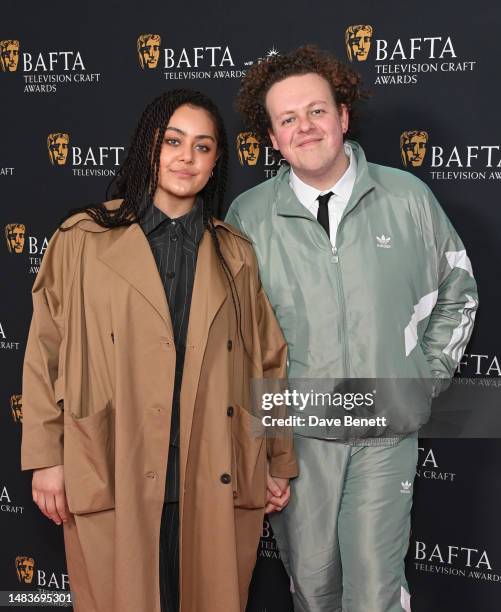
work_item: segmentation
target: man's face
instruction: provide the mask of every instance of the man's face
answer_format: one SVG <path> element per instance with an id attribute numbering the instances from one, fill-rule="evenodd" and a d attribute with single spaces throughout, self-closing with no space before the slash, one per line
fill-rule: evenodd
<path id="1" fill-rule="evenodd" d="M 58 136 L 52 140 L 49 146 L 49 150 L 53 163 L 57 165 L 65 165 L 68 153 L 68 139 L 64 136 L 60 135 L 62 136 Z"/>
<path id="2" fill-rule="evenodd" d="M 404 143 L 403 148 L 405 166 L 409 164 L 414 167 L 418 167 L 422 165 L 426 151 L 427 137 L 424 133 L 412 134 Z"/>
<path id="3" fill-rule="evenodd" d="M 329 175 L 345 156 L 343 144 L 343 135 L 347 131 L 349 122 L 348 113 L 344 105 L 336 106 L 330 86 L 324 78 L 314 72 L 303 75 L 292 76 L 274 84 L 268 91 L 265 102 L 271 125 L 269 133 L 274 149 L 279 150 L 282 156 L 290 165 L 299 178 L 310 184 L 315 184 L 325 176 Z"/>
<path id="4" fill-rule="evenodd" d="M 2 60 L 5 72 L 13 72 L 17 70 L 18 63 L 19 57 L 19 43 L 16 41 L 10 41 L 2 50 Z"/>
<path id="5" fill-rule="evenodd" d="M 370 48 L 371 40 L 371 32 L 366 28 L 362 28 L 355 32 L 350 36 L 349 41 L 350 46 L 353 57 L 357 59 L 357 61 L 364 61 L 367 59 Z"/>
<path id="6" fill-rule="evenodd" d="M 16 567 L 19 579 L 21 583 L 27 584 L 31 584 L 33 578 L 34 572 L 34 559 L 26 557 L 16 557 Z"/>
<path id="7" fill-rule="evenodd" d="M 154 38 L 150 38 L 146 40 L 141 48 L 141 52 L 143 60 L 145 66 L 151 69 L 157 67 L 158 62 L 160 54 L 160 45 L 159 41 Z"/>
<path id="8" fill-rule="evenodd" d="M 25 241 L 25 229 L 24 225 L 20 224 L 13 224 L 8 226 L 7 227 L 7 236 L 8 244 L 10 247 L 11 252 L 18 254 L 23 252 L 24 245 Z"/>
<path id="9" fill-rule="evenodd" d="M 259 147 L 259 143 L 255 136 L 251 134 L 243 134 L 241 140 L 240 139 L 239 154 L 240 160 L 242 165 L 246 164 L 250 166 L 256 165 L 259 155 L 260 150 Z"/>

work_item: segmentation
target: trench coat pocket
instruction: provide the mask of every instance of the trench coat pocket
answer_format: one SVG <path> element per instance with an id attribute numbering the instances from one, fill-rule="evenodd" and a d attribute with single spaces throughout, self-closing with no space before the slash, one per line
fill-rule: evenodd
<path id="1" fill-rule="evenodd" d="M 91 513 L 114 508 L 114 498 L 115 412 L 110 402 L 105 408 L 94 414 L 78 419 L 67 412 L 65 422 L 65 456 L 64 467 L 66 495 L 70 512 L 77 514 Z"/>
<path id="2" fill-rule="evenodd" d="M 262 424 L 259 419 L 250 414 L 248 410 L 238 405 L 234 407 L 234 415 L 232 419 L 232 477 L 234 504 L 237 508 L 251 509 L 264 508 L 266 501 L 266 442 Z"/>

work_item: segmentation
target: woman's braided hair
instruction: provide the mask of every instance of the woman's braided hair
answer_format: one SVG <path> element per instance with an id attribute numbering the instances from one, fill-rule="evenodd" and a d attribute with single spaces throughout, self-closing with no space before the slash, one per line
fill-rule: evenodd
<path id="1" fill-rule="evenodd" d="M 225 126 L 221 115 L 217 107 L 208 96 L 198 91 L 187 89 L 175 89 L 164 93 L 153 100 L 143 112 L 129 146 L 127 155 L 106 192 L 106 199 L 123 198 L 121 205 L 115 209 L 109 209 L 102 203 L 70 210 L 60 223 L 77 213 L 85 212 L 98 224 L 107 228 L 127 226 L 140 221 L 153 200 L 158 184 L 160 156 L 164 133 L 173 114 L 179 106 L 187 105 L 206 110 L 214 120 L 218 151 L 218 158 L 209 181 L 200 193 L 203 201 L 203 224 L 210 234 L 218 257 L 229 284 L 240 336 L 243 342 L 241 323 L 241 308 L 239 298 L 231 271 L 222 253 L 216 227 L 213 222 L 223 211 L 228 169 L 228 144 Z"/>
<path id="2" fill-rule="evenodd" d="M 78 212 L 85 212 L 97 223 L 104 227 L 110 228 L 129 225 L 140 220 L 153 200 L 158 184 L 160 156 L 164 133 L 175 110 L 181 106 L 188 105 L 206 110 L 211 116 L 215 125 L 218 148 L 218 158 L 210 179 L 200 194 L 204 202 L 204 221 L 210 225 L 212 217 L 218 217 L 222 211 L 228 171 L 228 148 L 226 132 L 222 118 L 215 104 L 203 93 L 187 89 L 176 89 L 164 93 L 152 101 L 143 112 L 128 149 L 127 155 L 106 192 L 106 199 L 123 198 L 121 206 L 112 211 L 102 203 L 69 211 L 65 219 Z"/>

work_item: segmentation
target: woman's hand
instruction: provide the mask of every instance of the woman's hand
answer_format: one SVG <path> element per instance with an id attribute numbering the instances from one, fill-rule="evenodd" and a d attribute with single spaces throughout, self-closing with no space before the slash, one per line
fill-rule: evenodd
<path id="1" fill-rule="evenodd" d="M 61 525 L 61 522 L 65 523 L 69 520 L 70 515 L 66 499 L 64 480 L 64 465 L 57 465 L 46 468 L 37 469 L 33 471 L 32 488 L 33 499 L 43 514 L 48 518 L 54 521 L 57 525 Z"/>
<path id="2" fill-rule="evenodd" d="M 269 513 L 282 510 L 288 504 L 290 497 L 290 490 L 289 479 L 285 478 L 272 477 L 269 473 L 269 468 L 268 466 L 267 481 L 267 503 L 265 509 L 265 513 Z"/>

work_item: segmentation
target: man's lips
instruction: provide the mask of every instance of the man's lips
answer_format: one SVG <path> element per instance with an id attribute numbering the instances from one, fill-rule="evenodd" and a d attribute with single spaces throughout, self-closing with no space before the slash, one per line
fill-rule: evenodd
<path id="1" fill-rule="evenodd" d="M 311 138 L 297 144 L 296 146 L 298 147 L 302 147 L 307 145 L 316 143 L 320 141 L 322 139 L 320 138 Z"/>

